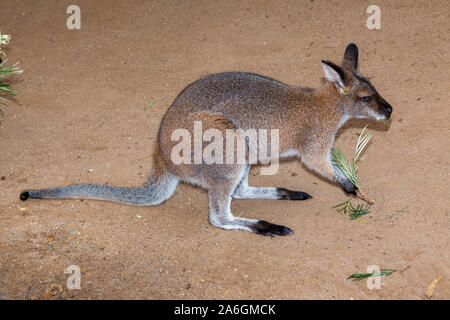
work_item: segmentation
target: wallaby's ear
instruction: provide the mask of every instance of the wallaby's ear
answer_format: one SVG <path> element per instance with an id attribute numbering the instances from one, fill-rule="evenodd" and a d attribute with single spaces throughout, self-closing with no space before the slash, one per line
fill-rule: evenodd
<path id="1" fill-rule="evenodd" d="M 338 88 L 341 93 L 345 93 L 348 91 L 347 90 L 344 83 L 345 79 L 345 75 L 343 70 L 338 66 L 331 62 L 321 60 L 324 73 L 328 81 L 334 84 Z"/>
<path id="2" fill-rule="evenodd" d="M 351 71 L 352 71 L 357 69 L 358 59 L 358 48 L 354 43 L 350 43 L 347 47 L 345 52 L 343 61 L 342 66 L 347 69 Z"/>

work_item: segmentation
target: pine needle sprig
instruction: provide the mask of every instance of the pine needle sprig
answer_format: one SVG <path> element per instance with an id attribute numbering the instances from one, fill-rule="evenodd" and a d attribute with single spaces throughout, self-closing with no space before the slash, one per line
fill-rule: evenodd
<path id="1" fill-rule="evenodd" d="M 23 72 L 18 66 L 18 62 L 5 68 L 4 66 L 7 61 L 7 59 L 1 63 L 1 58 L 0 60 L 0 100 L 6 101 L 5 96 L 15 96 L 16 94 L 10 84 L 1 80 L 11 76 L 17 75 Z M 5 35 L 0 33 L 0 57 L 7 55 L 4 52 L 1 47 L 3 45 L 7 45 L 11 39 L 11 35 Z"/>
<path id="2" fill-rule="evenodd" d="M 390 269 L 383 269 L 377 272 L 361 274 L 354 274 L 350 275 L 347 279 L 350 279 L 357 282 L 370 277 L 379 276 L 388 276 L 397 271 L 398 270 Z"/>
<path id="3" fill-rule="evenodd" d="M 370 213 L 370 211 L 369 209 L 371 205 L 369 203 L 363 204 L 365 203 L 361 204 L 360 204 L 355 208 L 354 209 L 352 205 L 352 210 L 349 216 L 351 220 L 355 220 L 361 217 Z"/>
<path id="4" fill-rule="evenodd" d="M 359 204 L 355 207 L 352 203 L 352 197 L 348 198 L 347 200 L 332 207 L 337 209 L 338 212 L 344 212 L 352 221 L 370 213 L 370 208 L 373 203 L 373 201 L 366 198 L 360 191 L 360 184 L 357 177 L 358 168 L 357 163 L 365 148 L 374 134 L 370 132 L 366 133 L 367 124 L 363 129 L 358 137 L 353 157 L 351 161 L 347 161 L 342 151 L 338 148 L 332 149 L 332 160 L 335 166 L 337 166 L 348 180 L 356 186 L 356 196 L 366 202 L 366 204 Z"/>
<path id="5" fill-rule="evenodd" d="M 0 100 L 7 100 L 1 95 L 3 94 L 4 95 L 15 96 L 16 94 L 13 90 L 10 84 L 7 83 L 1 80 L 2 79 L 6 77 L 17 75 L 23 72 L 24 71 L 20 69 L 16 66 L 20 63 L 16 63 L 5 68 L 2 67 L 6 61 L 6 59 L 4 62 L 0 63 L 0 96 Z"/>
<path id="6" fill-rule="evenodd" d="M 336 206 L 331 207 L 332 209 L 334 208 L 338 208 L 337 211 L 339 212 L 343 211 L 345 214 L 349 214 L 351 211 L 352 206 L 351 203 L 352 198 L 348 198 L 347 200 L 341 203 L 334 205 Z"/>
<path id="7" fill-rule="evenodd" d="M 355 150 L 355 155 L 353 161 L 354 167 L 356 167 L 356 162 L 358 161 L 361 154 L 366 146 L 370 140 L 372 138 L 373 134 L 372 132 L 364 133 L 368 125 L 366 125 L 361 132 L 358 138 Z"/>
<path id="8" fill-rule="evenodd" d="M 0 64 L 0 78 L 2 78 L 8 76 L 20 74 L 24 71 L 17 67 L 19 64 L 19 62 L 16 63 L 7 67 L 3 68 L 3 65 L 8 61 L 6 60 L 1 63 Z"/>
<path id="9" fill-rule="evenodd" d="M 332 159 L 335 165 L 340 169 L 347 179 L 351 182 L 358 188 L 359 188 L 359 183 L 356 174 L 357 167 L 347 161 L 344 155 L 338 147 L 332 150 Z"/>
<path id="10" fill-rule="evenodd" d="M 357 143 L 355 149 L 355 153 L 351 162 L 347 161 L 342 151 L 338 148 L 332 149 L 332 159 L 334 163 L 341 171 L 347 179 L 351 182 L 359 189 L 360 187 L 359 182 L 357 176 L 357 169 L 358 171 L 357 162 L 365 147 L 366 147 L 373 135 L 373 133 L 364 133 L 368 125 L 366 125 L 363 129 L 358 138 Z"/>
<path id="11" fill-rule="evenodd" d="M 8 84 L 4 82 L 0 81 L 0 93 L 2 93 L 7 94 L 11 96 L 15 96 L 16 95 L 11 86 L 11 85 Z M 1 96 L 0 94 L 0 99 L 5 99 Z"/>
<path id="12" fill-rule="evenodd" d="M 365 215 L 370 213 L 370 209 L 371 205 L 369 203 L 363 204 L 358 204 L 355 209 L 352 203 L 352 199 L 351 197 L 347 199 L 347 200 L 332 207 L 330 208 L 337 208 L 337 212 L 343 212 L 347 215 L 348 215 L 351 220 L 355 220 Z"/>

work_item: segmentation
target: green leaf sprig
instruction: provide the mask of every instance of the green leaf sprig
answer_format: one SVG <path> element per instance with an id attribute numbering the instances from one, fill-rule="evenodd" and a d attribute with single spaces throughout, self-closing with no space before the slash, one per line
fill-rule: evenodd
<path id="1" fill-rule="evenodd" d="M 367 278 L 377 276 L 388 276 L 397 271 L 398 270 L 390 269 L 383 269 L 377 272 L 369 273 L 352 274 L 346 279 L 351 279 L 354 281 L 360 281 Z"/>
<path id="2" fill-rule="evenodd" d="M 19 63 L 18 62 L 14 64 L 7 67 L 3 67 L 7 60 L 0 62 L 0 100 L 6 100 L 4 96 L 15 96 L 16 94 L 10 84 L 2 80 L 8 76 L 18 75 L 24 71 L 17 67 Z M 2 56 L 6 56 L 1 47 L 1 45 L 7 45 L 11 39 L 11 35 L 5 35 L 0 33 L 0 59 Z"/>
<path id="3" fill-rule="evenodd" d="M 347 215 L 348 215 L 351 220 L 355 220 L 365 215 L 370 213 L 370 209 L 369 211 L 371 205 L 369 203 L 363 204 L 365 203 L 359 204 L 355 207 L 354 207 L 352 203 L 352 199 L 351 197 L 347 199 L 347 200 L 332 207 L 330 208 L 338 208 L 336 212 L 343 212 Z"/>
<path id="4" fill-rule="evenodd" d="M 370 132 L 364 133 L 368 125 L 366 125 L 363 129 L 358 138 L 355 150 L 355 153 L 351 162 L 348 162 L 342 152 L 338 147 L 332 150 L 332 159 L 335 165 L 340 169 L 347 179 L 355 185 L 359 190 L 360 186 L 357 176 L 357 169 L 358 171 L 357 163 L 364 149 L 374 134 Z"/>
<path id="5" fill-rule="evenodd" d="M 361 132 L 358 138 L 355 149 L 354 155 L 351 162 L 347 161 L 342 151 L 338 148 L 332 149 L 332 161 L 341 171 L 348 180 L 356 186 L 358 190 L 360 189 L 360 184 L 358 180 L 357 173 L 358 168 L 357 163 L 363 151 L 374 134 L 370 132 L 365 132 L 368 125 L 366 125 Z M 369 200 L 359 191 L 359 195 L 357 194 L 358 197 L 367 202 L 366 204 L 359 204 L 355 207 L 352 203 L 352 197 L 350 197 L 345 201 L 334 206 L 331 208 L 337 208 L 337 212 L 344 212 L 351 220 L 355 220 L 369 213 L 370 213 L 370 208 L 374 201 Z"/>

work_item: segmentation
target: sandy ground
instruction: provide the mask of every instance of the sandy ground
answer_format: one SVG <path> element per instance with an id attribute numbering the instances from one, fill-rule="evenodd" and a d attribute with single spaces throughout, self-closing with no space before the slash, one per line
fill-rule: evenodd
<path id="1" fill-rule="evenodd" d="M 1 31 L 14 36 L 7 52 L 11 62 L 18 60 L 25 71 L 14 84 L 19 98 L 1 107 L 4 112 L 0 127 L 0 229 L 0 299 L 239 299 L 243 298 L 314 299 L 425 299 L 424 291 L 436 277 L 442 276 L 432 299 L 450 299 L 449 200 L 449 129 L 450 13 L 448 1 L 377 1 L 382 13 L 382 30 L 369 30 L 366 26 L 368 1 L 76 1 L 81 8 L 82 30 L 66 29 L 66 7 L 74 1 L 0 1 Z M 187 84 L 208 73 L 237 70 L 260 73 L 294 85 L 317 87 L 322 84 L 321 58 L 340 63 L 347 43 L 356 42 L 360 49 L 360 71 L 371 78 L 380 93 L 395 108 L 390 123 L 383 125 L 370 123 L 376 134 L 360 162 L 360 179 L 368 196 L 377 201 L 370 214 L 357 222 L 329 208 L 347 196 L 337 187 L 304 170 L 299 162 L 284 162 L 276 176 L 260 176 L 257 168 L 251 171 L 250 183 L 259 186 L 280 186 L 313 194 L 310 201 L 234 200 L 232 210 L 236 215 L 259 218 L 291 227 L 295 232 L 293 236 L 269 238 L 242 231 L 227 231 L 211 227 L 207 221 L 207 196 L 202 190 L 181 184 L 172 198 L 161 206 L 144 208 L 97 201 L 65 200 L 19 202 L 21 190 L 79 183 L 99 183 L 128 186 L 142 185 L 152 168 L 151 154 L 160 120 L 173 99 Z M 365 280 L 357 283 L 345 279 L 351 274 L 364 272 L 370 264 L 399 271 L 382 279 L 381 289 L 368 290 Z M 365 122 L 350 122 L 342 129 L 336 144 L 349 154 Z M 65 269 L 72 264 L 81 267 L 81 290 L 67 290 Z M 52 285 L 63 289 L 53 296 L 47 292 Z"/>

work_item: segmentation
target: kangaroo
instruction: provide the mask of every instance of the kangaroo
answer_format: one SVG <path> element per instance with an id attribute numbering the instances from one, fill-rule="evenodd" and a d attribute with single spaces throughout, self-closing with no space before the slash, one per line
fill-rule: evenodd
<path id="1" fill-rule="evenodd" d="M 313 198 L 305 192 L 272 187 L 257 188 L 248 185 L 248 176 L 251 165 L 244 163 L 219 164 L 193 163 L 174 164 L 170 156 L 176 142 L 171 138 L 174 130 L 185 127 L 192 134 L 194 121 L 201 121 L 204 129 L 213 128 L 223 133 L 228 129 L 279 129 L 279 154 L 271 154 L 270 158 L 296 157 L 307 167 L 326 179 L 339 185 L 349 194 L 356 194 L 357 189 L 331 161 L 331 152 L 337 131 L 349 118 L 365 118 L 377 120 L 388 120 L 393 108 L 378 93 L 372 84 L 357 71 L 358 47 L 352 43 L 347 46 L 341 66 L 328 61 L 321 61 L 326 80 L 325 84 L 317 89 L 305 88 L 289 85 L 267 77 L 251 73 L 231 72 L 208 75 L 187 86 L 176 98 L 163 117 L 158 133 L 152 174 L 144 185 L 130 188 L 91 184 L 81 184 L 49 189 L 22 191 L 19 199 L 78 198 L 104 200 L 139 206 L 148 206 L 160 204 L 171 197 L 180 181 L 204 188 L 208 192 L 209 206 L 209 222 L 214 226 L 225 229 L 240 229 L 268 236 L 293 234 L 290 228 L 261 220 L 235 217 L 230 209 L 232 199 L 261 199 L 304 200 Z"/>

